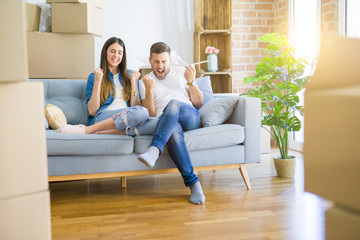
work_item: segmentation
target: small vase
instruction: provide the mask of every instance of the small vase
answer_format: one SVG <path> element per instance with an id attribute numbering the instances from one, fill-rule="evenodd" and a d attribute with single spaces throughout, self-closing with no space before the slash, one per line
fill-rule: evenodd
<path id="1" fill-rule="evenodd" d="M 207 56 L 208 64 L 207 62 L 207 67 L 209 72 L 216 72 L 218 69 L 218 58 L 216 54 L 210 54 Z"/>

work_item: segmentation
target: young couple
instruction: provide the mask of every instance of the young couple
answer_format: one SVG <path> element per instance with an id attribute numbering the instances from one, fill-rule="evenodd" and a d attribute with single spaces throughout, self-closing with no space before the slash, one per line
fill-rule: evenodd
<path id="1" fill-rule="evenodd" d="M 171 59 L 169 46 L 162 42 L 155 43 L 151 46 L 149 59 L 152 69 L 150 74 L 144 76 L 139 82 L 140 72 L 127 70 L 125 44 L 120 38 L 112 37 L 105 42 L 101 54 L 100 68 L 95 69 L 88 77 L 86 91 L 89 116 L 89 126 L 81 125 L 66 125 L 59 129 L 58 133 L 71 134 L 89 134 L 93 133 L 104 134 L 126 134 L 131 136 L 153 134 L 152 142 L 146 152 L 139 155 L 138 159 L 148 167 L 153 167 L 166 144 L 171 158 L 182 175 L 185 184 L 191 191 L 189 201 L 194 204 L 205 204 L 205 197 L 199 179 L 194 173 L 189 153 L 184 140 L 183 132 L 201 127 L 198 109 L 202 106 L 203 95 L 195 83 L 195 69 L 192 65 L 186 68 L 180 67 L 170 67 Z"/>

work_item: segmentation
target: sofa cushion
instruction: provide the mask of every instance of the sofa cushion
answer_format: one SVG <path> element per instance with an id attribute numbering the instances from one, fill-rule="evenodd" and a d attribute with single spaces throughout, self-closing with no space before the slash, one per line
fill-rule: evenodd
<path id="1" fill-rule="evenodd" d="M 202 126 L 207 127 L 222 124 L 228 119 L 236 105 L 238 101 L 238 98 L 234 97 L 229 97 L 227 98 L 216 98 L 208 102 L 199 109 L 200 118 L 201 120 Z"/>
<path id="2" fill-rule="evenodd" d="M 245 138 L 244 131 L 244 127 L 236 124 L 223 124 L 221 125 L 213 126 L 205 128 L 201 128 L 189 131 L 184 133 L 185 141 L 189 151 L 194 151 L 225 147 L 231 146 L 243 143 Z M 139 136 L 135 137 L 135 153 L 139 154 L 145 152 L 150 144 L 152 139 L 152 135 L 146 135 L 144 136 Z M 168 152 L 164 150 L 164 154 Z"/>
<path id="3" fill-rule="evenodd" d="M 213 91 L 211 85 L 211 83 L 210 76 L 203 76 L 205 77 L 196 78 L 196 81 L 198 85 L 198 87 L 203 94 L 203 105 L 214 98 Z"/>
<path id="4" fill-rule="evenodd" d="M 88 125 L 88 113 L 86 103 L 86 81 L 82 80 L 58 79 L 30 79 L 30 81 L 40 81 L 44 83 L 45 105 L 50 103 L 59 107 L 64 113 L 66 117 L 68 124 L 81 124 Z"/>
<path id="5" fill-rule="evenodd" d="M 46 130 L 47 143 L 47 147 L 48 155 L 60 155 L 64 156 L 81 155 L 114 155 L 129 154 L 133 152 L 134 146 L 134 141 L 133 137 L 122 135 L 89 134 L 80 135 L 64 134 L 57 133 L 55 130 Z"/>

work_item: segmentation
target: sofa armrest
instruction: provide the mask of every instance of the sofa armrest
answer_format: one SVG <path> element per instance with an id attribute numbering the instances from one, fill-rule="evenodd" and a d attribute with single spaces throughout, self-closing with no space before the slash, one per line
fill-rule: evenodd
<path id="1" fill-rule="evenodd" d="M 260 162 L 261 156 L 261 102 L 259 98 L 239 96 L 236 96 L 232 94 L 214 94 L 215 98 L 230 97 L 235 97 L 240 98 L 233 112 L 229 118 L 226 122 L 227 123 L 239 124 L 245 127 L 245 140 L 244 144 L 245 148 L 245 163 L 249 163 Z"/>

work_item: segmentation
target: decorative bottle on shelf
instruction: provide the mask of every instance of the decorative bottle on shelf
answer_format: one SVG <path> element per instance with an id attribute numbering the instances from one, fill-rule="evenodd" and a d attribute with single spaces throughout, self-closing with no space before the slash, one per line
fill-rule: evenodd
<path id="1" fill-rule="evenodd" d="M 214 72 L 218 71 L 218 59 L 217 54 L 213 53 L 214 54 L 210 54 L 207 56 L 208 64 L 207 62 L 207 67 L 209 72 Z"/>

